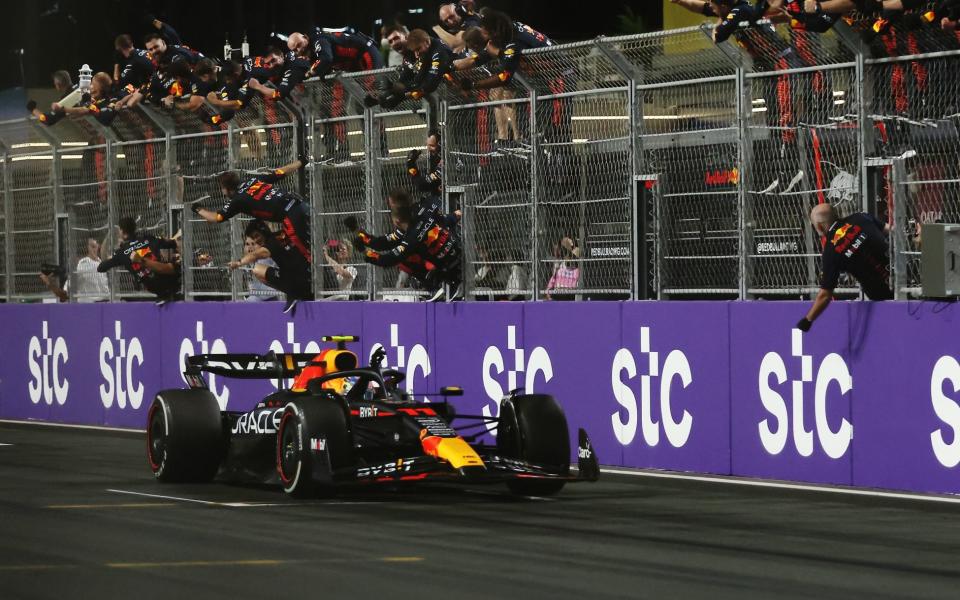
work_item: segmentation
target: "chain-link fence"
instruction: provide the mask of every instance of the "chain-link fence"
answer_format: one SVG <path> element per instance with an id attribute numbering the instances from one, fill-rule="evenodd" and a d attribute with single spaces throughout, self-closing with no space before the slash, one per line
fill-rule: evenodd
<path id="1" fill-rule="evenodd" d="M 392 189 L 413 190 L 405 161 L 410 150 L 423 149 L 430 129 L 441 132 L 444 211 L 458 214 L 467 297 L 474 300 L 735 297 L 798 297 L 818 289 L 821 243 L 806 219 L 811 207 L 829 201 L 844 215 L 863 210 L 877 214 L 891 225 L 893 283 L 899 296 L 920 290 L 920 225 L 960 220 L 960 36 L 914 19 L 902 19 L 871 35 L 872 18 L 865 16 L 820 35 L 769 24 L 738 32 L 730 43 L 714 45 L 709 26 L 598 40 L 527 51 L 516 74 L 506 87 L 463 92 L 454 80 L 489 78 L 495 66 L 457 73 L 428 100 L 407 100 L 391 110 L 364 107 L 364 97 L 398 75 L 393 70 L 339 75 L 324 81 L 310 81 L 287 102 L 257 101 L 228 122 L 212 126 L 189 112 L 140 108 L 122 112 L 110 126 L 67 120 L 49 128 L 27 120 L 0 123 L 3 176 L 0 187 L 0 294 L 9 299 L 35 299 L 49 295 L 38 274 L 42 262 L 66 265 L 75 300 L 142 296 L 127 273 L 113 273 L 106 292 L 87 271 L 100 243 L 106 255 L 116 242 L 113 225 L 123 216 L 133 217 L 141 230 L 165 237 L 182 230 L 181 259 L 188 300 L 274 297 L 246 273 L 226 267 L 243 253 L 245 217 L 211 225 L 191 213 L 193 202 L 215 210 L 223 201 L 215 177 L 230 168 L 253 174 L 291 162 L 304 150 L 313 159 L 306 170 L 278 184 L 310 199 L 315 291 L 317 298 L 409 300 L 425 295 L 402 270 L 372 268 L 353 250 L 344 220 L 352 216 L 373 235 L 393 231 L 385 199 Z M 856 294 L 855 281 L 846 278 L 839 291 Z"/>

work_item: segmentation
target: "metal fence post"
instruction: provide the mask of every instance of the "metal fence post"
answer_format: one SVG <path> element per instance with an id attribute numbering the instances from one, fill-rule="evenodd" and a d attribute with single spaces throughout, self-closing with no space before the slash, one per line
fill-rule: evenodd
<path id="1" fill-rule="evenodd" d="M 13 298 L 15 277 L 12 276 L 12 269 L 14 262 L 13 223 L 12 217 L 13 207 L 11 188 L 10 163 L 10 156 L 5 151 L 2 162 L 4 189 L 3 197 L 4 209 L 4 235 L 5 239 L 4 252 L 6 286 L 6 301 L 10 302 Z"/>
<path id="2" fill-rule="evenodd" d="M 645 215 L 638 214 L 647 209 L 640 206 L 641 197 L 638 193 L 639 178 L 643 163 L 641 143 L 642 119 L 642 102 L 638 102 L 637 87 L 642 80 L 640 68 L 632 63 L 623 55 L 600 37 L 595 42 L 597 49 L 626 80 L 629 136 L 630 190 L 630 203 L 631 243 L 634 247 L 631 253 L 631 300 L 646 299 L 646 282 L 640 282 L 640 273 L 645 272 L 649 267 L 646 260 L 646 224 Z M 641 244 L 637 248 L 637 241 L 641 239 L 641 230 L 643 231 Z"/>
<path id="3" fill-rule="evenodd" d="M 537 116 L 538 102 L 536 88 L 519 73 L 515 73 L 514 78 L 528 91 L 530 119 L 529 125 L 530 139 L 530 192 L 531 196 L 530 255 L 531 269 L 529 274 L 531 286 L 531 300 L 536 301 L 540 299 L 539 280 L 539 252 L 540 236 L 538 214 L 540 184 L 539 180 L 539 164 L 542 158 L 540 154 L 541 142 Z"/>
<path id="4" fill-rule="evenodd" d="M 748 197 L 749 181 L 752 165 L 752 141 L 748 130 L 752 107 L 752 97 L 751 86 L 746 74 L 753 69 L 749 55 L 740 51 L 728 41 L 716 45 L 734 68 L 736 73 L 736 103 L 739 177 L 738 182 L 737 222 L 739 231 L 738 240 L 738 299 L 746 300 L 750 286 L 750 271 L 751 265 L 748 259 L 749 249 L 752 245 L 752 219 L 749 215 L 750 211 L 750 201 Z M 712 41 L 712 29 L 704 23 L 700 30 Z"/>

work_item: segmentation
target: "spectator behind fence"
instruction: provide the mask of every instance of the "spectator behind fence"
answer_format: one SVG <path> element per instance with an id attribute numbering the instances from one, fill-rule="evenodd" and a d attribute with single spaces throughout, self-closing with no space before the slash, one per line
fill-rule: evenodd
<path id="1" fill-rule="evenodd" d="M 76 282 L 76 289 L 71 293 L 78 302 L 85 303 L 107 301 L 110 294 L 108 277 L 106 273 L 99 272 L 98 268 L 102 261 L 102 246 L 96 238 L 88 237 L 86 241 L 86 255 L 80 258 L 76 265 L 74 281 Z M 70 281 L 68 280 L 65 287 L 66 291 L 70 292 Z"/>
<path id="2" fill-rule="evenodd" d="M 350 300 L 349 292 L 352 288 L 358 272 L 355 267 L 347 264 L 350 260 L 351 250 L 351 245 L 341 240 L 330 239 L 323 248 L 323 256 L 326 264 L 324 269 L 332 273 L 331 283 L 335 283 L 335 288 L 331 284 L 330 289 L 336 289 L 341 293 L 328 297 L 329 300 Z"/>
<path id="3" fill-rule="evenodd" d="M 570 290 L 574 290 L 580 287 L 580 250 L 571 238 L 563 237 L 557 245 L 553 247 L 554 261 L 552 274 L 547 284 L 546 293 L 547 298 L 553 300 L 574 300 L 575 297 Z"/>
<path id="4" fill-rule="evenodd" d="M 508 300 L 525 300 L 528 293 L 528 274 L 526 270 L 523 266 L 523 257 L 519 251 L 513 251 L 511 258 L 512 263 L 509 266 L 509 273 L 505 287 Z"/>
<path id="5" fill-rule="evenodd" d="M 889 226 L 882 223 L 875 217 L 866 213 L 857 213 L 841 219 L 831 204 L 819 204 L 811 210 L 810 219 L 816 231 L 823 239 L 821 288 L 809 312 L 795 327 L 806 332 L 832 300 L 841 272 L 847 272 L 858 281 L 865 295 L 871 300 L 888 300 L 894 297 L 889 285 L 889 262 L 887 237 Z"/>
<path id="6" fill-rule="evenodd" d="M 280 297 L 276 290 L 258 279 L 252 271 L 246 276 L 247 280 L 248 294 L 245 300 L 249 302 L 270 301 L 276 300 Z M 244 254 L 254 254 L 261 246 L 258 242 L 259 238 L 254 236 L 246 235 L 244 239 Z M 253 268 L 262 264 L 265 269 L 278 266 L 272 258 L 257 258 L 253 264 Z"/>

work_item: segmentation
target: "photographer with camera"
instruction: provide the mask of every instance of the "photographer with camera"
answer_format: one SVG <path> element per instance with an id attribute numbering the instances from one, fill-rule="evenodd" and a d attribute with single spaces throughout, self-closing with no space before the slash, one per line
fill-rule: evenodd
<path id="1" fill-rule="evenodd" d="M 104 302 L 109 300 L 109 284 L 107 275 L 96 271 L 101 262 L 102 246 L 98 240 L 91 236 L 86 239 L 86 254 L 80 258 L 74 270 L 75 289 L 71 289 L 69 273 L 66 268 L 60 265 L 45 263 L 41 265 L 40 279 L 48 289 L 52 293 L 62 302 L 67 302 L 71 293 L 76 301 L 82 303 Z"/>

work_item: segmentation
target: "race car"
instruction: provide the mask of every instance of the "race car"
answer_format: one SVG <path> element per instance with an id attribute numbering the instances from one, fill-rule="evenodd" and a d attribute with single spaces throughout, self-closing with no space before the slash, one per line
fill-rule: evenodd
<path id="1" fill-rule="evenodd" d="M 337 345 L 318 354 L 208 354 L 186 357 L 184 376 L 190 387 L 157 392 L 147 414 L 147 451 L 149 464 L 157 481 L 171 482 L 223 480 L 277 485 L 296 497 L 330 495 L 343 487 L 427 481 L 460 484 L 504 483 L 515 495 L 536 496 L 556 494 L 569 482 L 598 480 L 598 461 L 586 431 L 579 429 L 577 475 L 571 474 L 569 434 L 565 414 L 552 395 L 513 392 L 501 401 L 499 417 L 459 415 L 449 399 L 464 394 L 461 388 L 450 387 L 440 390 L 438 402 L 417 402 L 399 386 L 405 375 L 398 370 L 381 368 L 385 352 L 378 348 L 367 367 L 359 367 L 357 355 L 345 346 L 359 341 L 356 336 L 325 336 L 322 341 Z M 245 379 L 275 379 L 280 387 L 248 411 L 223 411 L 209 388 L 203 373 Z M 489 430 L 496 431 L 496 444 L 483 442 Z M 294 378 L 289 390 L 283 387 L 287 378 Z"/>

